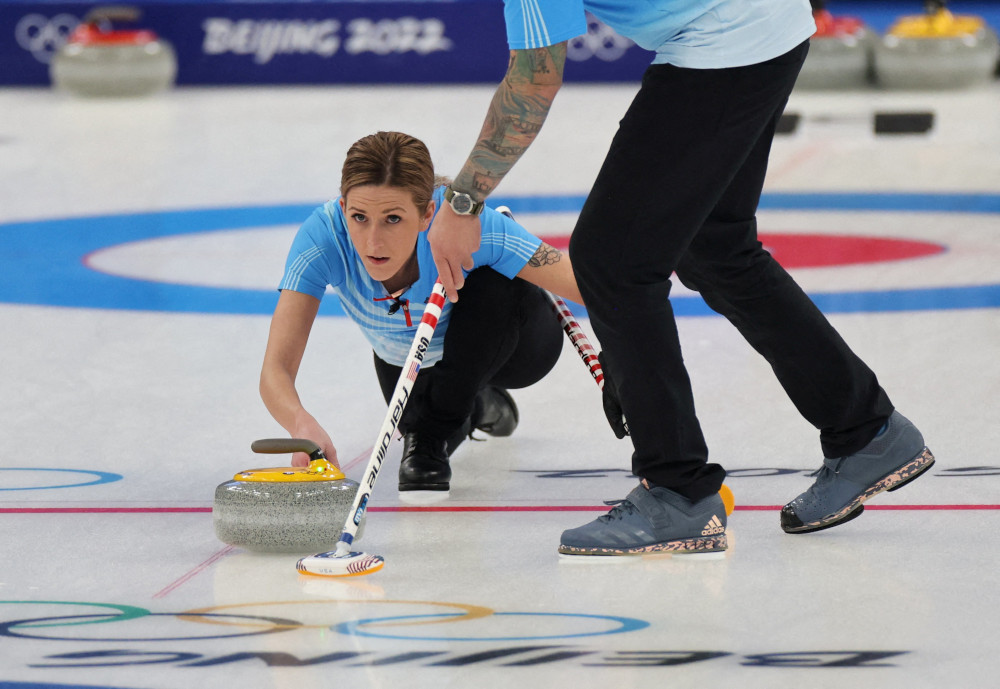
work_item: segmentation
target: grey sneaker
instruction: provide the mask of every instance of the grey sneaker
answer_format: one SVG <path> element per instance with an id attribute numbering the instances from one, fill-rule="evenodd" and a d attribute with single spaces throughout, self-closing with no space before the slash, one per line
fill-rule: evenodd
<path id="1" fill-rule="evenodd" d="M 601 556 L 638 555 L 657 552 L 690 553 L 722 552 L 728 548 L 726 533 L 727 516 L 723 501 L 718 493 L 693 503 L 677 493 L 661 487 L 647 488 L 642 483 L 630 492 L 626 499 L 612 508 L 610 512 L 583 526 L 563 532 L 559 552 L 564 555 Z"/>
<path id="2" fill-rule="evenodd" d="M 788 533 L 807 533 L 832 527 L 860 516 L 864 509 L 863 502 L 884 491 L 894 491 L 920 476 L 934 464 L 934 457 L 926 446 L 919 430 L 907 419 L 897 412 L 893 412 L 882 432 L 858 453 L 845 457 L 824 459 L 823 467 L 814 474 L 818 478 L 809 489 L 783 507 L 780 516 L 781 528 Z"/>

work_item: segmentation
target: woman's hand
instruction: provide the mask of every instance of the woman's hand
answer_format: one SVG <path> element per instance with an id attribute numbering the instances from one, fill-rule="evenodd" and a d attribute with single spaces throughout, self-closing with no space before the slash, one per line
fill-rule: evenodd
<path id="1" fill-rule="evenodd" d="M 291 437 L 311 440 L 319 446 L 328 461 L 339 468 L 339 463 L 336 449 L 329 436 L 316 420 L 310 414 L 304 413 L 297 419 L 293 428 L 289 429 Z M 292 467 L 304 467 L 308 466 L 310 459 L 306 453 L 293 453 L 292 458 Z"/>

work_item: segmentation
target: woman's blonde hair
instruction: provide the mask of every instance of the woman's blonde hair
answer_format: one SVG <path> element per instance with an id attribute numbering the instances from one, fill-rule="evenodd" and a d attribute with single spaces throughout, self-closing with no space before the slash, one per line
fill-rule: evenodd
<path id="1" fill-rule="evenodd" d="M 356 141 L 349 149 L 342 169 L 341 195 L 345 197 L 355 187 L 369 185 L 396 187 L 410 191 L 415 204 L 420 212 L 424 212 L 431 200 L 435 187 L 441 180 L 435 177 L 434 170 L 429 151 L 422 141 L 404 133 L 380 131 Z"/>

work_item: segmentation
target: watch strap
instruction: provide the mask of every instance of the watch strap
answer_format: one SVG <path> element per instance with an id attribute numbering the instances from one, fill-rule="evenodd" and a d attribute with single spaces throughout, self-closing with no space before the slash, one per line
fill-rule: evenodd
<path id="1" fill-rule="evenodd" d="M 454 208 L 453 199 L 457 194 L 463 194 L 469 198 L 472 204 L 470 210 L 466 213 L 461 213 L 459 214 L 477 216 L 481 214 L 486 204 L 482 201 L 477 202 L 472 200 L 470 195 L 455 190 L 449 184 L 444 191 L 444 198 L 454 210 L 458 211 Z"/>

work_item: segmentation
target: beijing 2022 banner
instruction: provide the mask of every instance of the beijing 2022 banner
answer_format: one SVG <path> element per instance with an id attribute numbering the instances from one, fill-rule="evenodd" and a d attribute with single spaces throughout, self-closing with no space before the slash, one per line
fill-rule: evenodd
<path id="1" fill-rule="evenodd" d="M 173 46 L 178 58 L 178 85 L 422 83 L 496 83 L 502 76 L 508 62 L 502 0 L 363 2 L 340 1 L 285 2 L 166 0 L 132 3 L 142 13 L 137 23 L 119 27 L 150 29 Z M 49 85 L 49 61 L 90 10 L 105 3 L 5 0 L 0 3 L 0 85 Z M 589 33 L 570 42 L 566 81 L 638 81 L 652 55 L 592 18 Z"/>

